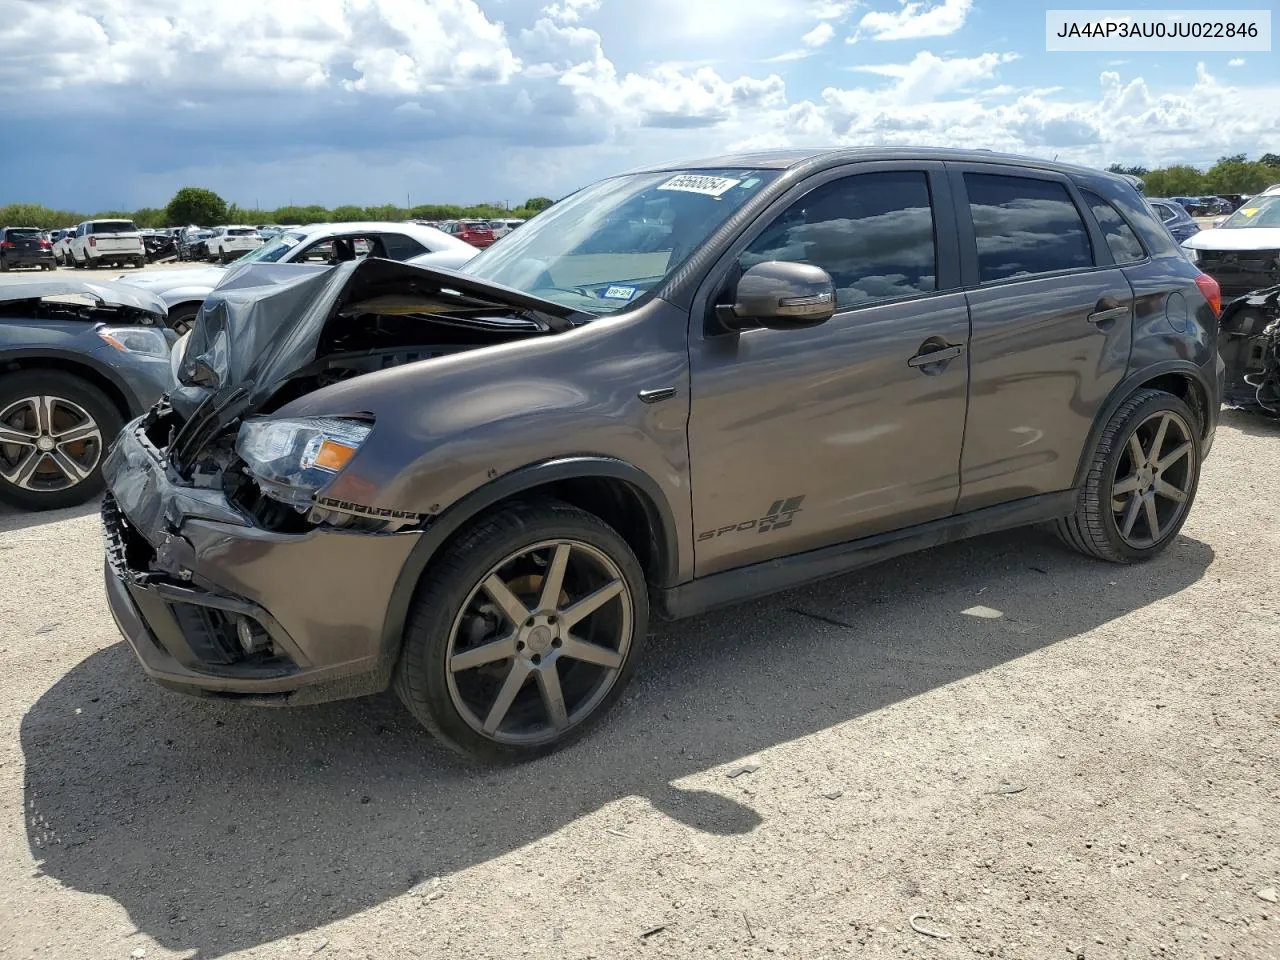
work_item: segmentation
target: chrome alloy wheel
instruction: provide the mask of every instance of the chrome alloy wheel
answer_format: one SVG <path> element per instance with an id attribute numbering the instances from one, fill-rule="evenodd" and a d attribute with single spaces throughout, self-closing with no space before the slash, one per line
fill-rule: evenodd
<path id="1" fill-rule="evenodd" d="M 452 625 L 446 655 L 447 685 L 455 709 L 475 731 L 494 741 L 506 744 L 535 745 L 552 741 L 591 715 L 617 681 L 631 644 L 635 604 L 620 568 L 600 550 L 579 540 L 549 540 L 520 548 L 490 569 L 470 593 Z"/>
<path id="2" fill-rule="evenodd" d="M 0 477 L 20 488 L 36 492 L 50 492 L 68 489 L 84 481 L 96 468 L 102 456 L 104 443 L 99 426 L 83 407 L 64 398 L 47 395 L 19 399 L 0 411 Z"/>
<path id="3" fill-rule="evenodd" d="M 1196 475 L 1197 450 L 1192 429 L 1182 417 L 1170 411 L 1158 411 L 1140 423 L 1130 435 L 1124 454 L 1119 458 L 1112 486 L 1112 509 L 1120 536 L 1133 549 L 1146 549 L 1158 543 L 1180 522 L 1190 502 Z"/>

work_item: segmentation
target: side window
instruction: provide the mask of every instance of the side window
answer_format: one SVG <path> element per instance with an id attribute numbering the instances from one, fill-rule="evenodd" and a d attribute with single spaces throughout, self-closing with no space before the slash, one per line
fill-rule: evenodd
<path id="1" fill-rule="evenodd" d="M 387 233 L 381 236 L 384 245 L 386 257 L 393 260 L 404 261 L 423 253 L 428 252 L 426 247 L 414 239 L 403 234 Z"/>
<path id="2" fill-rule="evenodd" d="M 1092 266 L 1092 250 L 1086 227 L 1069 193 L 1062 184 L 1052 181 L 1001 175 L 965 173 L 964 177 L 976 239 L 980 281 L 987 282 Z"/>
<path id="3" fill-rule="evenodd" d="M 1136 234 L 1115 208 L 1103 198 L 1089 191 L 1082 190 L 1081 195 L 1089 206 L 1099 226 L 1104 234 L 1109 248 L 1117 264 L 1130 263 L 1144 259 L 1145 252 Z"/>
<path id="4" fill-rule="evenodd" d="M 894 171 L 853 175 L 823 185 L 796 201 L 759 235 L 738 259 L 742 270 L 765 261 L 805 262 L 821 267 L 831 275 L 836 289 L 838 307 L 849 307 L 869 302 L 931 292 L 937 289 L 935 228 L 927 175 L 919 171 Z"/>
<path id="5" fill-rule="evenodd" d="M 334 245 L 332 240 L 322 240 L 308 247 L 301 251 L 291 259 L 295 262 L 327 262 L 333 259 L 334 253 Z"/>
<path id="6" fill-rule="evenodd" d="M 1167 205 L 1158 203 L 1153 205 L 1162 222 L 1167 224 L 1176 219 L 1176 211 L 1171 207 Z"/>

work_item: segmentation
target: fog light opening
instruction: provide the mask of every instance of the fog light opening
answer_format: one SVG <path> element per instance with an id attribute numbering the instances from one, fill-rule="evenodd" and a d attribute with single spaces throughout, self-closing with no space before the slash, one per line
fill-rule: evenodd
<path id="1" fill-rule="evenodd" d="M 252 655 L 259 652 L 271 650 L 271 639 L 259 623 L 248 617 L 236 614 L 235 619 L 237 637 L 245 655 Z"/>

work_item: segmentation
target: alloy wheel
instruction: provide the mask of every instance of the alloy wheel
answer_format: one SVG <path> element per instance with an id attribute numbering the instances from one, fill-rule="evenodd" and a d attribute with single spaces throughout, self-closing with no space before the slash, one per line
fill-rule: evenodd
<path id="1" fill-rule="evenodd" d="M 471 728 L 493 741 L 506 744 L 535 745 L 552 741 L 591 715 L 617 681 L 631 644 L 635 604 L 619 566 L 599 549 L 579 540 L 551 540 L 520 548 L 497 564 L 474 586 L 451 628 L 445 660 L 449 693 L 455 708 Z"/>
<path id="2" fill-rule="evenodd" d="M 84 481 L 97 467 L 103 451 L 103 439 L 99 426 L 83 407 L 64 398 L 46 395 L 21 398 L 0 411 L 0 477 L 22 489 L 41 493 L 68 489 Z"/>
<path id="3" fill-rule="evenodd" d="M 1119 534 L 1126 544 L 1135 549 L 1146 549 L 1162 541 L 1181 520 L 1191 499 L 1196 473 L 1197 450 L 1192 429 L 1182 417 L 1170 411 L 1159 411 L 1142 421 L 1130 435 L 1124 452 L 1117 465 L 1112 486 L 1112 509 Z"/>

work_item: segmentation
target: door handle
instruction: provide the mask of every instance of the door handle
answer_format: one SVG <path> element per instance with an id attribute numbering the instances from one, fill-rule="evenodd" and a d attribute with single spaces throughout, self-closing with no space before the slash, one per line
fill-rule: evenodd
<path id="1" fill-rule="evenodd" d="M 907 360 L 909 366 L 917 368 L 938 363 L 942 363 L 959 357 L 964 351 L 964 345 L 952 345 L 929 350 L 918 353 Z"/>
<path id="2" fill-rule="evenodd" d="M 1087 315 L 1086 320 L 1093 325 L 1126 318 L 1130 312 L 1130 305 L 1119 303 L 1115 298 L 1107 296 L 1100 299 L 1095 305 L 1094 311 Z"/>

